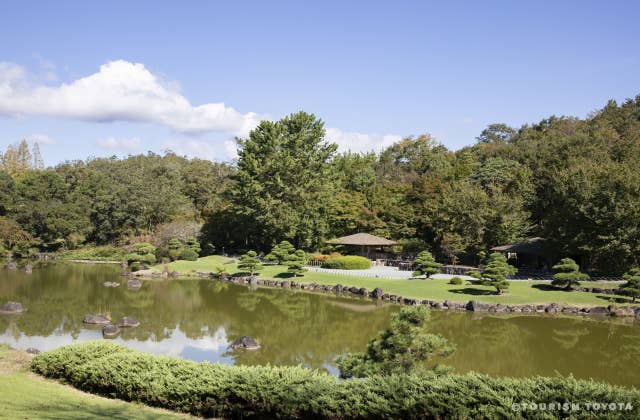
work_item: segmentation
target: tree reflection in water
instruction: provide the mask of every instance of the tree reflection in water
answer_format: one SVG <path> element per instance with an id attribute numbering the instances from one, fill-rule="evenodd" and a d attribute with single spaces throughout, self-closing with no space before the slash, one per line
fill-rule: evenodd
<path id="1" fill-rule="evenodd" d="M 389 325 L 390 314 L 399 307 L 365 300 L 309 293 L 303 291 L 261 288 L 256 289 L 210 280 L 146 280 L 139 291 L 128 290 L 117 266 L 57 264 L 34 270 L 33 274 L 0 270 L 0 301 L 19 301 L 29 309 L 24 315 L 0 315 L 0 340 L 22 348 L 33 347 L 45 350 L 78 340 L 102 339 L 101 330 L 82 324 L 84 314 L 109 311 L 114 320 L 127 315 L 140 321 L 140 327 L 124 330 L 116 340 L 141 350 L 202 360 L 241 364 L 301 364 L 318 369 L 333 368 L 335 357 L 343 353 L 364 351 L 369 340 Z M 445 361 L 459 372 L 476 371 L 502 376 L 565 375 L 601 380 L 624 385 L 640 385 L 640 326 L 632 322 L 573 317 L 529 316 L 495 316 L 461 312 L 433 311 L 430 329 L 445 336 L 456 345 L 457 351 Z M 253 336 L 263 347 L 256 351 L 228 351 L 229 342 L 244 335 Z M 101 284 L 106 281 L 123 282 L 119 288 L 107 288 Z"/>

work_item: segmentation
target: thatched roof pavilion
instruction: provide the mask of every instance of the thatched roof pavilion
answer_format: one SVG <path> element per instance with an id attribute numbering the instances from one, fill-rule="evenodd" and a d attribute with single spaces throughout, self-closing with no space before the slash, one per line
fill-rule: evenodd
<path id="1" fill-rule="evenodd" d="M 327 244 L 337 245 L 360 246 L 364 256 L 366 251 L 366 255 L 368 256 L 371 248 L 376 247 L 391 246 L 396 244 L 396 242 L 380 237 L 366 233 L 359 233 L 326 241 Z"/>

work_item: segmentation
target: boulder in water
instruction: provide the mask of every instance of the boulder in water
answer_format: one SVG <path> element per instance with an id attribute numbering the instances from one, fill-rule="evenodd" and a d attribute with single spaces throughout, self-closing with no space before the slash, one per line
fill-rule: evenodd
<path id="1" fill-rule="evenodd" d="M 261 348 L 254 338 L 248 336 L 244 336 L 236 340 L 231 343 L 230 347 L 234 349 L 238 349 L 255 350 Z"/>
<path id="2" fill-rule="evenodd" d="M 102 332 L 104 337 L 107 338 L 113 338 L 120 334 L 120 328 L 117 326 L 112 324 L 108 324 L 103 327 Z"/>
<path id="3" fill-rule="evenodd" d="M 17 263 L 14 261 L 9 261 L 6 266 L 8 270 L 17 270 Z"/>
<path id="4" fill-rule="evenodd" d="M 32 347 L 30 347 L 25 350 L 28 354 L 36 355 L 40 353 L 41 353 L 40 350 L 37 349 Z"/>
<path id="5" fill-rule="evenodd" d="M 102 315 L 97 315 L 89 314 L 84 316 L 83 322 L 87 324 L 95 324 L 102 325 L 109 324 L 110 322 L 110 317 L 109 317 Z"/>
<path id="6" fill-rule="evenodd" d="M 0 308 L 0 313 L 5 314 L 16 314 L 26 312 L 26 308 L 24 308 L 22 304 L 17 302 L 12 302 L 10 301 L 5 304 L 1 307 Z"/>
<path id="7" fill-rule="evenodd" d="M 139 280 L 135 279 L 132 279 L 127 281 L 127 287 L 130 289 L 137 289 L 141 288 L 142 284 L 143 283 Z"/>
<path id="8" fill-rule="evenodd" d="M 27 264 L 25 267 L 25 273 L 30 274 L 31 274 L 33 270 L 33 266 L 31 264 Z"/>
<path id="9" fill-rule="evenodd" d="M 118 327 L 136 327 L 140 325 L 139 321 L 129 317 L 123 317 L 118 323 Z"/>

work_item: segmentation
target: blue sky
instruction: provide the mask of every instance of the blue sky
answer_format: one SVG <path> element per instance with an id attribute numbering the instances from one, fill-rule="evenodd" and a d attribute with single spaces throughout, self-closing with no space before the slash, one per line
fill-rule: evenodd
<path id="1" fill-rule="evenodd" d="M 640 2 L 633 1 L 431 2 L 424 1 L 362 2 L 331 1 L 143 2 L 55 2 L 3 1 L 0 10 L 0 148 L 25 138 L 39 141 L 47 165 L 66 160 L 171 149 L 183 154 L 221 160 L 233 157 L 233 136 L 246 134 L 261 118 L 278 118 L 301 109 L 323 118 L 330 139 L 337 141 L 342 149 L 363 150 L 382 148 L 403 136 L 430 133 L 453 150 L 471 143 L 487 123 L 504 122 L 517 127 L 556 114 L 583 117 L 604 105 L 609 98 L 620 101 L 640 93 Z"/>

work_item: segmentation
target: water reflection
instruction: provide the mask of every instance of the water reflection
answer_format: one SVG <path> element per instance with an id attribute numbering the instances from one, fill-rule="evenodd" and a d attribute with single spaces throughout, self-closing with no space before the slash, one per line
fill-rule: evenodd
<path id="1" fill-rule="evenodd" d="M 566 376 L 571 374 L 577 378 L 594 379 L 619 384 L 637 386 L 640 382 L 640 326 L 633 322 L 582 317 L 558 317 L 538 315 L 504 316 L 477 315 L 466 313 L 453 313 L 439 312 L 434 314 L 431 330 L 442 334 L 456 343 L 457 352 L 447 361 L 460 372 L 477 371 L 494 375 L 523 377 L 528 376 Z"/>
<path id="2" fill-rule="evenodd" d="M 113 320 L 127 315 L 140 321 L 140 327 L 124 330 L 116 340 L 136 349 L 159 354 L 173 355 L 199 361 L 217 361 L 229 364 L 252 364 L 303 365 L 336 373 L 334 357 L 349 351 L 363 351 L 376 332 L 388 326 L 390 315 L 399 308 L 370 301 L 291 291 L 260 288 L 256 289 L 208 280 L 148 280 L 137 292 L 127 289 L 117 267 L 57 264 L 36 270 L 29 275 L 19 271 L 0 270 L 0 303 L 12 300 L 23 303 L 29 310 L 22 315 L 0 316 L 0 341 L 22 348 L 31 347 L 47 350 L 72 342 L 103 338 L 100 329 L 82 324 L 84 314 L 110 312 Z M 475 371 L 504 376 L 565 375 L 602 380 L 617 384 L 640 385 L 640 326 L 632 322 L 573 317 L 519 316 L 495 316 L 434 311 L 430 328 L 456 343 L 457 351 L 447 362 L 460 372 Z M 228 343 L 244 335 L 254 336 L 263 345 L 259 351 L 228 351 Z M 115 288 L 103 287 L 105 281 L 123 282 L 122 286 Z"/>
<path id="3" fill-rule="evenodd" d="M 387 326 L 391 312 L 397 310 L 396 306 L 376 304 L 370 301 L 324 296 L 297 291 L 276 290 L 263 288 L 251 290 L 246 287 L 208 280 L 155 280 L 145 281 L 141 289 L 133 291 L 123 286 L 113 288 L 103 287 L 104 281 L 120 281 L 118 267 L 56 264 L 27 275 L 22 272 L 0 271 L 0 301 L 15 300 L 29 308 L 25 315 L 0 317 L 0 340 L 22 348 L 31 347 L 48 350 L 67 343 L 101 338 L 101 329 L 82 324 L 84 314 L 109 312 L 114 320 L 129 315 L 142 323 L 138 328 L 125 329 L 116 340 L 134 348 L 159 354 L 175 355 L 199 361 L 208 360 L 226 363 L 295 365 L 301 364 L 315 368 L 333 370 L 335 357 L 349 351 L 360 351 L 377 331 Z M 228 351 L 228 343 L 244 335 L 254 336 L 262 345 L 260 351 Z"/>

